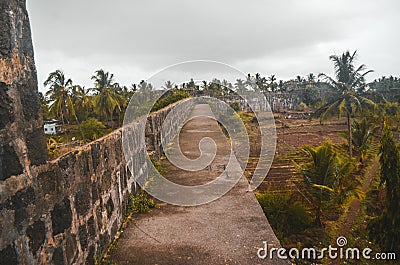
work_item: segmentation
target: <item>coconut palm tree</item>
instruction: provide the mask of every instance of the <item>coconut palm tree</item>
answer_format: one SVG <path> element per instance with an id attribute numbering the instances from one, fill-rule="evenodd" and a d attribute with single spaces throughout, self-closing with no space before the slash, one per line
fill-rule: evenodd
<path id="1" fill-rule="evenodd" d="M 241 93 L 246 92 L 247 90 L 245 81 L 244 81 L 241 79 L 237 79 L 235 84 L 234 85 L 234 86 L 237 90 L 240 94 Z"/>
<path id="2" fill-rule="evenodd" d="M 312 161 L 301 167 L 301 171 L 305 181 L 312 195 L 315 202 L 315 224 L 321 225 L 322 202 L 327 201 L 334 192 L 333 185 L 337 181 L 336 168 L 336 163 L 337 155 L 334 151 L 330 143 L 326 143 L 323 145 L 315 148 L 310 146 L 303 147 L 303 150 L 308 154 Z"/>
<path id="3" fill-rule="evenodd" d="M 175 85 L 172 81 L 168 80 L 166 81 L 165 82 L 163 88 L 167 90 L 170 89 L 172 89 L 174 86 Z"/>
<path id="4" fill-rule="evenodd" d="M 245 81 L 245 85 L 249 87 L 250 88 L 255 91 L 259 91 L 260 90 L 258 86 L 257 85 L 256 78 L 255 76 L 251 76 L 250 72 L 247 76 Z"/>
<path id="5" fill-rule="evenodd" d="M 95 72 L 91 79 L 94 80 L 95 87 L 91 89 L 95 92 L 94 101 L 94 107 L 96 111 L 99 115 L 104 115 L 106 119 L 109 119 L 113 128 L 113 114 L 115 110 L 120 112 L 123 105 L 123 99 L 116 91 L 120 84 L 114 82 L 113 74 L 106 72 L 102 69 Z"/>
<path id="6" fill-rule="evenodd" d="M 367 155 L 368 150 L 371 146 L 372 139 L 376 131 L 377 131 L 379 127 L 375 126 L 374 124 L 370 123 L 367 122 L 366 118 L 364 118 L 359 122 L 355 120 L 353 123 L 353 128 L 352 143 L 355 149 L 359 154 L 360 158 L 360 162 L 363 163 Z"/>
<path id="7" fill-rule="evenodd" d="M 67 119 L 68 113 L 70 109 L 68 107 L 73 108 L 73 103 L 72 105 L 71 99 L 69 95 L 69 90 L 72 85 L 72 79 L 66 79 L 65 75 L 62 70 L 57 70 L 50 73 L 48 77 L 44 83 L 44 85 L 50 89 L 46 93 L 46 97 L 48 97 L 50 101 L 50 110 L 56 117 L 61 118 L 62 123 L 65 124 L 65 120 Z"/>
<path id="8" fill-rule="evenodd" d="M 75 120 L 80 130 L 83 140 L 85 140 L 79 121 L 77 117 L 74 105 L 70 95 L 72 88 L 72 83 L 73 83 L 71 79 L 66 79 L 65 74 L 61 70 L 57 70 L 52 72 L 44 83 L 45 86 L 49 86 L 49 90 L 46 94 L 52 102 L 50 106 L 50 111 L 54 113 L 57 117 L 61 117 L 62 123 L 64 126 L 66 117 L 69 115 L 75 118 Z"/>
<path id="9" fill-rule="evenodd" d="M 309 73 L 307 76 L 307 79 L 308 83 L 315 83 L 315 75 L 313 73 Z"/>
<path id="10" fill-rule="evenodd" d="M 265 77 L 261 76 L 261 74 L 260 73 L 256 73 L 255 76 L 254 81 L 255 79 L 255 83 L 258 89 L 258 91 L 265 92 L 269 91 L 268 90 L 268 88 L 267 79 Z"/>
<path id="11" fill-rule="evenodd" d="M 275 75 L 271 75 L 268 79 L 270 82 L 269 87 L 270 87 L 272 92 L 276 92 L 275 91 L 278 85 L 277 84 L 275 81 L 277 80 Z"/>
<path id="12" fill-rule="evenodd" d="M 75 85 L 71 87 L 71 96 L 72 100 L 77 116 L 81 120 L 86 120 L 90 112 L 92 111 L 93 107 L 93 99 L 91 95 L 90 94 L 90 89 L 86 89 L 86 88 L 79 85 Z"/>
<path id="13" fill-rule="evenodd" d="M 329 56 L 330 60 L 334 63 L 334 67 L 336 80 L 322 73 L 318 76 L 321 77 L 334 89 L 340 92 L 340 95 L 332 102 L 325 105 L 316 111 L 316 115 L 320 117 L 321 121 L 337 113 L 346 115 L 347 122 L 349 153 L 350 159 L 352 156 L 352 120 L 355 114 L 362 111 L 363 108 L 368 107 L 375 107 L 375 103 L 371 100 L 361 95 L 361 91 L 363 91 L 366 86 L 365 80 L 365 76 L 373 70 L 365 71 L 367 67 L 363 64 L 357 67 L 354 66 L 354 62 L 356 58 L 356 51 L 352 54 L 348 51 L 339 56 L 335 55 Z"/>
<path id="14" fill-rule="evenodd" d="M 313 197 L 315 204 L 315 223 L 318 225 L 322 225 L 321 220 L 322 208 L 323 202 L 336 198 L 342 203 L 345 198 L 350 195 L 357 195 L 357 187 L 350 181 L 348 177 L 353 168 L 351 162 L 341 160 L 330 142 L 327 142 L 322 145 L 317 147 L 306 146 L 302 148 L 308 155 L 310 157 L 311 161 L 298 167 L 300 171 L 309 190 Z"/>

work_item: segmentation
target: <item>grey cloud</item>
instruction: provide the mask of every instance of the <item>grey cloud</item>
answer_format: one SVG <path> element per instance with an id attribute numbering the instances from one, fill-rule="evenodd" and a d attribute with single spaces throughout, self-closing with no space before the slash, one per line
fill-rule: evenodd
<path id="1" fill-rule="evenodd" d="M 92 63 L 94 68 L 100 66 L 96 63 L 101 61 L 106 69 L 108 65 L 122 65 L 139 67 L 145 72 L 151 72 L 169 64 L 192 59 L 210 59 L 240 65 L 253 61 L 262 68 L 258 71 L 273 69 L 269 64 L 273 61 L 280 65 L 278 57 L 290 65 L 297 65 L 297 60 L 310 60 L 305 65 L 323 60 L 329 65 L 328 56 L 339 48 L 348 49 L 357 48 L 372 53 L 369 58 L 367 53 L 364 58 L 372 60 L 366 64 L 375 68 L 384 65 L 371 55 L 377 53 L 379 48 L 367 44 L 374 39 L 374 35 L 381 36 L 383 31 L 387 32 L 389 38 L 398 43 L 398 38 L 395 33 L 399 20 L 397 15 L 400 5 L 396 0 L 372 1 L 287 0 L 279 1 L 265 1 L 257 0 L 247 1 L 209 0 L 201 1 L 157 0 L 141 1 L 71 0 L 67 1 L 31 0 L 28 4 L 32 23 L 39 68 L 44 54 L 50 51 L 60 51 L 67 57 L 77 58 Z M 323 59 L 314 58 L 321 55 L 317 49 L 321 45 L 327 48 Z M 278 75 L 287 76 L 289 71 L 279 70 Z M 391 45 L 391 52 L 398 54 L 395 45 Z M 311 66 L 299 70 L 315 69 Z M 262 63 L 266 57 L 269 62 Z M 327 66 L 320 66 L 324 71 Z M 390 51 L 379 51 L 386 54 Z M 296 68 L 289 72 L 297 72 Z M 385 71 L 389 69 L 386 65 Z"/>

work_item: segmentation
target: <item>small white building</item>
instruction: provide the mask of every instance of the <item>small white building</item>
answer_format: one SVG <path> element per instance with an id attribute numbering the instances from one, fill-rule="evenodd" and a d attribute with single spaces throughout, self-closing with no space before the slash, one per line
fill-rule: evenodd
<path id="1" fill-rule="evenodd" d="M 55 120 L 51 120 L 53 121 L 45 121 L 44 124 L 44 133 L 48 135 L 54 135 L 61 132 L 62 130 L 62 126 L 59 121 Z"/>

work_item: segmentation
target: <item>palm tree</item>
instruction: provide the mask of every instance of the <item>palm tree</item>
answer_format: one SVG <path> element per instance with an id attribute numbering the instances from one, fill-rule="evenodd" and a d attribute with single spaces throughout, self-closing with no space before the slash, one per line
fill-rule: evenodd
<path id="1" fill-rule="evenodd" d="M 116 109 L 120 112 L 123 105 L 123 100 L 121 96 L 115 91 L 119 87 L 118 83 L 114 82 L 113 75 L 108 72 L 106 72 L 102 69 L 95 72 L 91 79 L 94 80 L 95 87 L 92 89 L 95 93 L 94 100 L 94 106 L 97 113 L 101 115 L 105 115 L 105 118 L 110 120 L 112 128 L 113 126 L 113 114 Z"/>
<path id="2" fill-rule="evenodd" d="M 296 75 L 296 80 L 297 84 L 303 84 L 305 80 L 304 78 L 299 75 L 297 77 Z"/>
<path id="3" fill-rule="evenodd" d="M 366 118 L 363 118 L 360 122 L 356 121 L 353 122 L 353 128 L 352 143 L 355 148 L 355 149 L 359 154 L 360 158 L 360 162 L 363 163 L 368 151 L 371 146 L 372 139 L 375 132 L 377 131 L 378 127 L 371 123 L 367 122 Z"/>
<path id="4" fill-rule="evenodd" d="M 257 72 L 255 76 L 255 80 L 256 86 L 257 86 L 259 91 L 264 92 L 265 92 L 269 89 L 266 88 L 268 87 L 267 80 L 266 78 L 261 76 L 262 75 L 258 73 Z"/>
<path id="5" fill-rule="evenodd" d="M 172 89 L 174 87 L 174 83 L 172 81 L 168 80 L 167 80 L 164 85 L 163 88 L 167 90 Z"/>
<path id="6" fill-rule="evenodd" d="M 307 80 L 309 84 L 311 84 L 315 83 L 315 75 L 313 73 L 309 73 L 307 76 Z"/>
<path id="7" fill-rule="evenodd" d="M 50 110 L 57 115 L 55 116 L 61 117 L 62 123 L 64 125 L 68 114 L 74 117 L 82 136 L 82 138 L 85 142 L 85 138 L 75 111 L 74 105 L 71 98 L 70 93 L 72 89 L 72 79 L 66 79 L 65 74 L 61 70 L 57 70 L 52 72 L 44 83 L 45 86 L 49 86 L 49 90 L 46 94 L 52 102 L 50 106 Z"/>
<path id="8" fill-rule="evenodd" d="M 232 89 L 232 85 L 228 80 L 224 79 L 223 79 L 221 83 L 221 87 L 223 91 L 223 94 L 226 95 L 231 93 Z"/>
<path id="9" fill-rule="evenodd" d="M 48 86 L 49 90 L 46 92 L 46 96 L 50 99 L 51 104 L 50 105 L 50 111 L 57 117 L 61 118 L 63 126 L 65 123 L 65 119 L 67 119 L 69 108 L 74 108 L 68 93 L 70 88 L 72 85 L 72 79 L 66 79 L 65 75 L 62 70 L 57 70 L 50 73 L 48 77 L 44 83 L 44 86 Z"/>
<path id="10" fill-rule="evenodd" d="M 246 85 L 245 81 L 244 81 L 241 79 L 237 79 L 235 84 L 234 85 L 237 90 L 239 93 L 243 93 L 243 92 L 247 91 Z"/>
<path id="11" fill-rule="evenodd" d="M 259 91 L 259 87 L 257 85 L 256 78 L 249 73 L 246 78 L 245 85 L 251 88 L 255 91 Z"/>
<path id="12" fill-rule="evenodd" d="M 300 170 L 309 189 L 315 203 L 315 223 L 321 226 L 322 202 L 332 199 L 339 189 L 344 189 L 341 185 L 346 176 L 350 170 L 350 164 L 346 162 L 342 162 L 339 158 L 337 153 L 333 148 L 332 143 L 327 142 L 322 145 L 317 147 L 306 146 L 302 148 L 309 156 L 311 158 L 311 162 L 305 164 L 300 167 Z"/>
<path id="13" fill-rule="evenodd" d="M 284 81 L 283 80 L 279 80 L 278 87 L 280 92 L 285 92 L 283 91 L 284 89 Z"/>
<path id="14" fill-rule="evenodd" d="M 74 107 L 76 111 L 76 113 L 80 120 L 86 120 L 90 112 L 92 111 L 93 107 L 93 99 L 91 95 L 88 93 L 90 93 L 90 89 L 84 89 L 86 88 L 79 85 L 75 85 L 71 87 L 71 96 Z"/>
<path id="15" fill-rule="evenodd" d="M 271 75 L 268 79 L 270 82 L 269 86 L 270 86 L 272 92 L 276 92 L 275 91 L 277 87 L 277 85 L 275 81 L 277 80 L 275 75 Z"/>
<path id="16" fill-rule="evenodd" d="M 332 102 L 325 105 L 316 111 L 316 115 L 320 117 L 321 121 L 339 112 L 339 116 L 343 113 L 347 116 L 347 120 L 349 155 L 352 159 L 352 119 L 356 113 L 362 111 L 362 109 L 369 106 L 375 107 L 375 103 L 371 100 L 362 96 L 360 92 L 364 89 L 366 85 L 364 76 L 373 71 L 371 70 L 363 72 L 367 67 L 363 64 L 356 68 L 354 66 L 354 61 L 356 58 L 356 51 L 352 54 L 348 51 L 339 56 L 335 55 L 328 57 L 333 61 L 334 65 L 336 80 L 322 73 L 319 76 L 324 78 L 327 83 L 334 89 L 340 92 L 340 96 Z"/>
<path id="17" fill-rule="evenodd" d="M 41 108 L 43 119 L 46 120 L 50 119 L 51 116 L 49 106 L 49 102 L 48 98 L 43 95 L 43 93 L 39 92 L 39 95 Z"/>

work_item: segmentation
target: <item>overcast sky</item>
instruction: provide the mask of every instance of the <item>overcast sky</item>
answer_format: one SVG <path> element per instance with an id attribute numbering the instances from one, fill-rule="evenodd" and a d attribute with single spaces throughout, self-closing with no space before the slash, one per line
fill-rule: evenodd
<path id="1" fill-rule="evenodd" d="M 195 1 L 181 0 L 28 0 L 28 6 L 31 22 L 40 90 L 44 92 L 43 83 L 49 73 L 57 69 L 62 69 L 68 77 L 73 79 L 74 83 L 92 87 L 90 78 L 96 70 L 101 68 L 115 74 L 115 80 L 124 85 L 129 85 L 148 78 L 157 71 L 169 65 L 189 60 L 210 60 L 222 62 L 233 66 L 246 73 L 260 73 L 266 76 L 273 74 L 283 80 L 310 73 L 332 73 L 332 65 L 328 58 L 332 54 L 339 54 L 346 50 L 358 50 L 359 62 L 376 71 L 369 76 L 369 80 L 385 75 L 400 76 L 400 37 L 398 33 L 400 22 L 400 1 L 396 0 L 367 1 L 355 0 L 282 0 L 277 1 L 263 0 L 201 0 Z"/>

